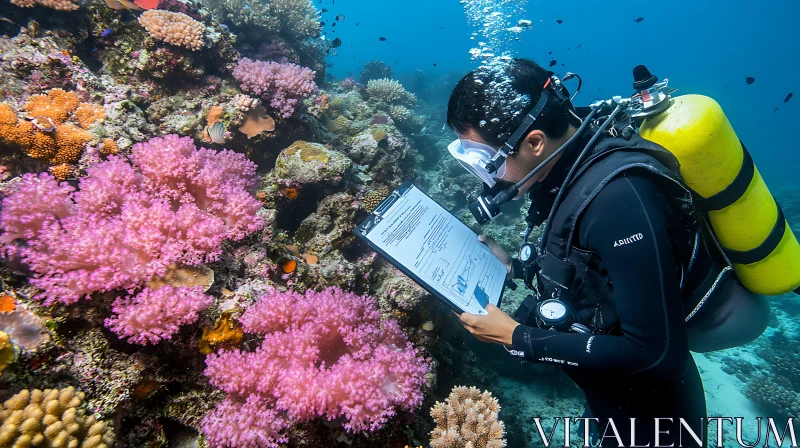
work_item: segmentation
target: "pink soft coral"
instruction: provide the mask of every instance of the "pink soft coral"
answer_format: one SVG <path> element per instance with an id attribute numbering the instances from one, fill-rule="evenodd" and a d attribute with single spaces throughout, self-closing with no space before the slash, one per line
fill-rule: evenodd
<path id="1" fill-rule="evenodd" d="M 135 145 L 129 163 L 123 158 L 114 156 L 87 170 L 87 176 L 81 179 L 77 192 L 63 184 L 59 185 L 50 174 L 25 175 L 4 200 L 0 220 L 3 231 L 0 241 L 6 254 L 20 256 L 36 275 L 30 281 L 45 291 L 37 297 L 49 304 L 55 301 L 70 304 L 95 292 L 125 289 L 132 293 L 144 282 L 162 273 L 171 264 L 193 265 L 218 259 L 224 239 L 237 240 L 262 228 L 266 222 L 256 214 L 262 205 L 252 194 L 258 184 L 255 165 L 242 155 L 225 150 L 219 152 L 206 149 L 197 149 L 190 138 L 171 135 Z"/>
<path id="2" fill-rule="evenodd" d="M 204 418 L 203 429 L 212 447 L 277 447 L 285 437 L 282 431 L 288 424 L 305 422 L 323 415 L 329 420 L 343 418 L 343 428 L 351 432 L 373 431 L 385 424 L 395 413 L 396 406 L 410 411 L 421 402 L 427 367 L 394 320 L 381 322 L 381 316 L 373 298 L 344 292 L 335 287 L 321 292 L 308 291 L 304 296 L 297 293 L 270 291 L 245 312 L 241 319 L 245 332 L 265 334 L 263 344 L 253 352 L 234 350 L 208 356 L 206 373 L 211 383 L 229 394 L 229 398 Z M 236 419 L 244 403 L 262 402 L 265 416 L 244 430 Z"/>
<path id="3" fill-rule="evenodd" d="M 177 332 L 181 325 L 193 323 L 197 320 L 199 312 L 209 306 L 213 298 L 204 294 L 202 287 L 174 287 L 167 284 L 155 290 L 146 288 L 136 295 L 116 299 L 112 306 L 112 311 L 115 315 L 105 320 L 106 327 L 123 337 L 127 337 L 129 342 L 144 345 L 157 343 L 164 339 L 170 339 L 173 334 Z"/>
<path id="4" fill-rule="evenodd" d="M 291 63 L 268 62 L 243 58 L 237 64 L 233 71 L 233 75 L 241 84 L 242 89 L 256 95 L 260 95 L 269 102 L 272 107 L 278 110 L 283 118 L 288 118 L 294 113 L 299 102 L 316 93 L 318 89 L 314 81 L 315 72 L 307 68 Z"/>

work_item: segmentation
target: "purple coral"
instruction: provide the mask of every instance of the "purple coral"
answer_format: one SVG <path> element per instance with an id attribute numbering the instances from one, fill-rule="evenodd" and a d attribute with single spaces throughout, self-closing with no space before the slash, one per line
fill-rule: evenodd
<path id="1" fill-rule="evenodd" d="M 315 72 L 310 69 L 291 63 L 268 62 L 243 58 L 237 64 L 233 71 L 233 75 L 241 84 L 242 89 L 250 93 L 262 96 L 273 108 L 277 109 L 283 118 L 288 118 L 294 113 L 299 102 L 318 92 L 314 79 Z"/>
<path id="2" fill-rule="evenodd" d="M 255 165 L 243 156 L 226 150 L 218 152 L 206 149 L 197 149 L 190 138 L 171 135 L 135 145 L 129 163 L 123 158 L 114 156 L 87 170 L 87 176 L 81 179 L 77 192 L 64 184 L 59 185 L 49 173 L 24 175 L 4 200 L 0 218 L 0 241 L 6 254 L 19 256 L 36 275 L 29 281 L 45 291 L 37 297 L 48 304 L 58 301 L 65 304 L 73 303 L 95 292 L 125 289 L 131 292 L 155 275 L 162 275 L 169 264 L 193 265 L 218 259 L 224 239 L 236 240 L 262 228 L 266 223 L 256 213 L 262 205 L 252 195 L 258 183 Z"/>
<path id="3" fill-rule="evenodd" d="M 128 342 L 144 345 L 157 343 L 164 339 L 170 339 L 173 334 L 177 332 L 181 325 L 193 323 L 197 320 L 199 312 L 209 306 L 213 298 L 203 294 L 203 287 L 174 287 L 167 284 L 157 289 L 146 288 L 136 295 L 116 299 L 112 306 L 112 311 L 115 315 L 105 320 L 105 325 L 118 335 L 128 338 Z"/>
<path id="4" fill-rule="evenodd" d="M 427 366 L 395 321 L 382 321 L 374 298 L 344 292 L 336 287 L 319 292 L 308 291 L 304 296 L 296 293 L 269 291 L 240 318 L 246 332 L 264 334 L 263 344 L 253 352 L 234 350 L 208 356 L 206 373 L 211 383 L 230 395 L 203 419 L 203 430 L 212 447 L 275 447 L 287 441 L 283 430 L 291 424 L 305 422 L 324 415 L 328 420 L 342 419 L 344 428 L 351 432 L 374 431 L 386 423 L 395 413 L 396 406 L 410 411 L 421 403 Z M 238 415 L 258 402 L 263 415 L 243 428 Z"/>

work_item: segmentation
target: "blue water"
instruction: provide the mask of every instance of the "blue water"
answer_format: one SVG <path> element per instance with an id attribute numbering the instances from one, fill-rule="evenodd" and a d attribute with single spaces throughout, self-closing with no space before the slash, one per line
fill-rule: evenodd
<path id="1" fill-rule="evenodd" d="M 631 68 L 643 63 L 660 78 L 669 78 L 672 86 L 680 88 L 679 94 L 696 93 L 712 96 L 722 105 L 739 136 L 748 146 L 762 174 L 771 187 L 798 185 L 793 173 L 800 164 L 800 153 L 794 130 L 800 111 L 800 61 L 800 30 L 795 23 L 800 11 L 800 1 L 700 1 L 679 0 L 667 2 L 612 1 L 585 6 L 585 2 L 570 3 L 529 1 L 518 18 L 531 20 L 534 27 L 510 40 L 509 49 L 514 56 L 530 58 L 545 66 L 554 57 L 559 63 L 551 69 L 560 74 L 570 71 L 580 74 L 586 83 L 575 103 L 588 104 L 592 99 L 631 94 Z M 327 37 L 343 39 L 337 54 L 328 57 L 330 73 L 339 78 L 358 74 L 366 61 L 376 59 L 389 63 L 399 79 L 422 69 L 427 80 L 452 83 L 480 62 L 471 60 L 468 52 L 475 42 L 468 39 L 474 30 L 469 24 L 459 1 L 412 0 L 385 2 L 358 0 L 326 0 L 316 5 L 329 11 L 323 15 Z M 336 14 L 345 14 L 345 20 L 332 27 Z M 782 102 L 790 91 L 797 96 L 786 104 Z M 757 79 L 753 85 L 746 85 L 748 75 Z M 645 17 L 641 24 L 633 21 L 638 17 Z"/>

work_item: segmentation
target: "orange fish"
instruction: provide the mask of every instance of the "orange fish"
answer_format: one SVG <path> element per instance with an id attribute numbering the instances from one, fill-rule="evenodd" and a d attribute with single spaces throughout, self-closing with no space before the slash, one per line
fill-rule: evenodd
<path id="1" fill-rule="evenodd" d="M 138 6 L 146 10 L 154 9 L 158 7 L 159 1 L 160 0 L 134 0 L 134 3 Z"/>
<path id="2" fill-rule="evenodd" d="M 297 264 L 294 260 L 286 260 L 282 262 L 280 266 L 284 273 L 289 273 L 293 272 L 296 268 Z"/>
<path id="3" fill-rule="evenodd" d="M 293 200 L 297 198 L 298 196 L 298 192 L 296 188 L 291 187 L 287 187 L 283 189 L 284 196 L 288 199 Z"/>
<path id="4" fill-rule="evenodd" d="M 0 312 L 13 312 L 16 308 L 16 303 L 14 298 L 10 295 L 3 293 L 0 296 Z"/>

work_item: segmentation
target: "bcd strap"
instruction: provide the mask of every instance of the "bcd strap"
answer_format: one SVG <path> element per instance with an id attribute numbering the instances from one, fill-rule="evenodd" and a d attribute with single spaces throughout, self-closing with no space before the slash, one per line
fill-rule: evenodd
<path id="1" fill-rule="evenodd" d="M 762 260 L 771 254 L 780 243 L 786 230 L 786 220 L 779 204 L 775 201 L 778 212 L 776 222 L 770 233 L 764 241 L 757 247 L 753 249 L 744 251 L 740 251 L 724 248 L 725 254 L 732 263 L 745 265 L 757 262 Z"/>
<path id="2" fill-rule="evenodd" d="M 733 181 L 723 190 L 707 198 L 699 199 L 699 205 L 708 211 L 714 211 L 723 209 L 731 205 L 744 195 L 750 184 L 755 173 L 755 168 L 752 158 L 743 143 L 740 142 L 742 146 L 744 158 L 740 170 Z"/>

